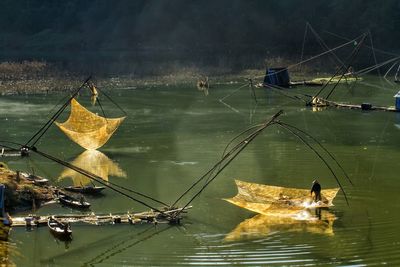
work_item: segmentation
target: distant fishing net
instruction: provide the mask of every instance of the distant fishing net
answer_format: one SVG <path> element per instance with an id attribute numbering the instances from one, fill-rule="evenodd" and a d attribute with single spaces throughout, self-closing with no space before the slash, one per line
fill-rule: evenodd
<path id="1" fill-rule="evenodd" d="M 302 189 L 273 186 L 251 183 L 235 180 L 238 190 L 238 194 L 234 197 L 225 200 L 235 205 L 261 214 L 273 216 L 285 216 L 290 217 L 297 216 L 298 211 L 307 208 L 329 207 L 333 205 L 332 202 L 339 190 L 339 188 L 329 189 L 325 189 L 321 191 L 322 200 L 314 203 L 311 197 L 309 189 Z"/>
<path id="2" fill-rule="evenodd" d="M 125 118 L 126 117 L 116 118 L 105 118 L 97 115 L 91 112 L 82 106 L 73 98 L 71 101 L 71 112 L 69 118 L 63 123 L 56 122 L 56 125 L 73 141 L 87 150 L 96 149 L 104 145 L 116 130 Z"/>

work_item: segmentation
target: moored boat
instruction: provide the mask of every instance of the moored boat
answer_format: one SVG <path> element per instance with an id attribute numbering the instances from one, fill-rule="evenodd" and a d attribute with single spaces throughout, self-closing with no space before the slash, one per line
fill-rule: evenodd
<path id="1" fill-rule="evenodd" d="M 79 199 L 75 197 L 68 195 L 64 194 L 60 194 L 59 193 L 58 198 L 61 204 L 72 207 L 73 208 L 85 209 L 89 208 L 91 204 L 85 200 L 83 196 Z"/>
<path id="2" fill-rule="evenodd" d="M 20 176 L 24 178 L 33 182 L 34 184 L 41 185 L 47 184 L 49 180 L 45 178 L 44 177 L 29 173 L 25 172 L 18 172 Z"/>
<path id="3" fill-rule="evenodd" d="M 80 193 L 85 194 L 90 194 L 92 195 L 101 193 L 101 191 L 105 189 L 105 187 L 95 186 L 67 186 L 69 187 L 64 187 L 64 190 L 72 192 Z"/>
<path id="4" fill-rule="evenodd" d="M 72 238 L 72 231 L 69 223 L 60 222 L 52 216 L 48 218 L 48 226 L 51 233 L 56 237 L 63 240 L 68 240 Z"/>

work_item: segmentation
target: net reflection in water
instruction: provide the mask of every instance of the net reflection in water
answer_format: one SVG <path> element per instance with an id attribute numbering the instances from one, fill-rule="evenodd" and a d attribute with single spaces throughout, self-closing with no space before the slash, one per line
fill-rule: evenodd
<path id="1" fill-rule="evenodd" d="M 121 169 L 118 164 L 114 162 L 103 153 L 99 151 L 95 150 L 87 150 L 82 153 L 75 159 L 71 163 L 71 164 L 88 171 L 102 178 L 103 180 L 108 181 L 109 176 L 123 177 L 127 176 L 124 170 Z M 89 184 L 91 180 L 87 177 L 69 168 L 65 168 L 61 174 L 60 173 L 59 179 L 63 179 L 69 177 L 73 180 L 73 185 L 77 186 Z"/>

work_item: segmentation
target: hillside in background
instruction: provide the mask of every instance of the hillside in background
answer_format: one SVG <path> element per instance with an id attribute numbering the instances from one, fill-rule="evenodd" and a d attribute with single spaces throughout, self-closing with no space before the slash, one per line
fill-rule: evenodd
<path id="1" fill-rule="evenodd" d="M 379 48 L 394 51 L 398 50 L 398 40 L 400 40 L 400 2 L 396 0 L 313 1 L 287 0 L 276 1 L 254 0 L 243 1 L 235 0 L 174 0 L 170 1 L 158 0 L 117 0 L 113 1 L 101 0 L 68 0 L 64 1 L 44 0 L 2 0 L 0 4 L 0 61 L 39 60 L 58 63 L 63 68 L 76 70 L 114 72 L 156 72 L 169 66 L 210 66 L 237 69 L 253 68 L 262 66 L 266 57 L 284 57 L 299 60 L 306 22 L 309 22 L 331 47 L 345 42 L 330 32 L 349 38 L 353 38 L 368 30 L 372 33 L 374 45 Z M 309 41 L 306 47 L 305 54 L 311 54 L 320 49 L 317 42 Z"/>

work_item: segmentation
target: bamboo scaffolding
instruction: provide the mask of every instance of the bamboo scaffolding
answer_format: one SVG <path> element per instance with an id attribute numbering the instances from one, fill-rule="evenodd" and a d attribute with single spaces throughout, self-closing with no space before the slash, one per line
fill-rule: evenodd
<path id="1" fill-rule="evenodd" d="M 171 223 L 170 217 L 165 215 L 172 215 L 186 213 L 188 209 L 192 209 L 192 205 L 184 208 L 178 208 L 164 211 L 163 213 L 151 210 L 137 213 L 121 213 L 97 214 L 93 213 L 85 214 L 71 214 L 49 215 L 30 215 L 22 217 L 12 217 L 12 227 L 37 227 L 47 225 L 48 219 L 52 216 L 61 222 L 68 223 L 80 223 L 94 225 L 126 224 L 130 224 L 159 223 Z"/>

